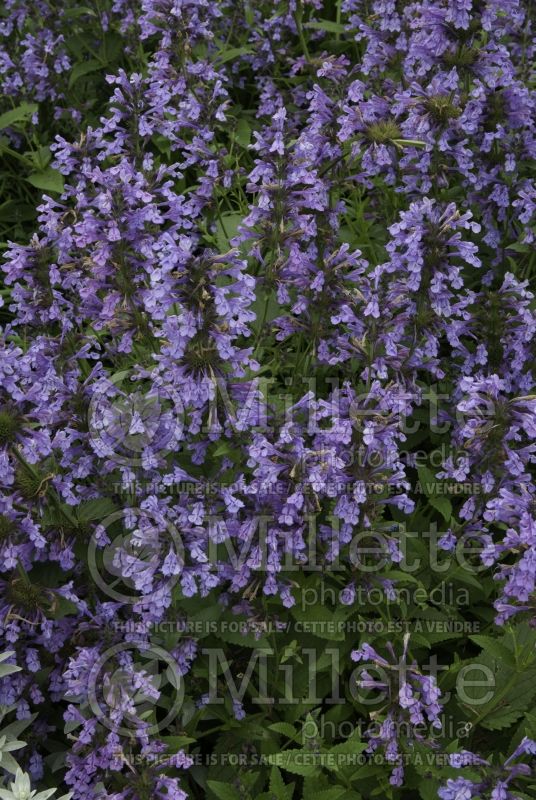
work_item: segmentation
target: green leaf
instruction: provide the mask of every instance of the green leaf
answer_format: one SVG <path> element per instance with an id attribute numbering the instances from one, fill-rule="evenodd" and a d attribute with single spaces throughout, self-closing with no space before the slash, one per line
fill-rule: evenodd
<path id="1" fill-rule="evenodd" d="M 219 457 L 233 453 L 233 448 L 231 444 L 224 440 L 217 446 L 212 454 L 212 457 Z"/>
<path id="2" fill-rule="evenodd" d="M 338 34 L 344 33 L 346 29 L 344 24 L 329 20 L 322 19 L 320 20 L 306 23 L 304 27 L 309 29 L 326 31 L 327 32 Z"/>
<path id="3" fill-rule="evenodd" d="M 230 48 L 219 52 L 216 57 L 216 60 L 221 64 L 222 64 L 240 57 L 244 55 L 252 54 L 255 51 L 250 47 L 244 46 L 242 47 Z"/>
<path id="4" fill-rule="evenodd" d="M 182 735 L 178 735 L 176 736 L 163 736 L 162 741 L 169 747 L 167 748 L 175 751 L 175 752 L 196 741 L 198 741 L 194 738 Z"/>
<path id="5" fill-rule="evenodd" d="M 0 752 L 0 766 L 12 774 L 15 775 L 19 766 L 15 759 L 11 755 L 9 752 Z"/>
<path id="6" fill-rule="evenodd" d="M 294 739 L 298 732 L 295 729 L 290 723 L 282 722 L 278 722 L 268 726 L 268 729 L 287 737 L 287 738 Z"/>
<path id="7" fill-rule="evenodd" d="M 421 484 L 421 487 L 427 497 L 433 493 L 434 489 L 438 482 L 438 480 L 430 469 L 423 465 L 417 467 L 419 480 Z"/>
<path id="8" fill-rule="evenodd" d="M 13 738 L 18 738 L 23 731 L 38 717 L 36 712 L 27 719 L 21 720 L 15 720 L 6 726 L 2 728 L 2 735 Z"/>
<path id="9" fill-rule="evenodd" d="M 0 678 L 3 678 L 15 673 L 21 671 L 21 667 L 16 665 L 8 664 L 0 664 Z"/>
<path id="10" fill-rule="evenodd" d="M 367 748 L 367 743 L 361 741 L 357 733 L 343 742 L 334 746 L 329 750 L 330 754 L 354 756 L 363 752 Z"/>
<path id="11" fill-rule="evenodd" d="M 251 309 L 256 315 L 256 319 L 252 326 L 255 333 L 259 334 L 266 325 L 280 314 L 281 310 L 277 299 L 276 292 L 272 290 L 268 292 L 260 291 L 257 294 L 256 299 L 252 305 Z"/>
<path id="12" fill-rule="evenodd" d="M 0 115 L 0 131 L 17 123 L 25 121 L 35 113 L 38 109 L 38 105 L 35 103 L 23 103 L 15 108 Z"/>
<path id="13" fill-rule="evenodd" d="M 236 630 L 225 629 L 218 632 L 219 639 L 227 643 L 238 646 L 255 650 L 270 647 L 268 638 L 264 636 L 258 639 L 255 632 L 247 633 Z"/>
<path id="14" fill-rule="evenodd" d="M 46 192 L 62 193 L 64 189 L 64 179 L 60 172 L 50 167 L 43 171 L 32 173 L 26 180 L 33 186 Z"/>
<path id="15" fill-rule="evenodd" d="M 525 713 L 523 709 L 512 709 L 507 707 L 492 713 L 481 721 L 481 725 L 487 729 L 492 730 L 499 730 L 510 727 L 512 725 Z"/>
<path id="16" fill-rule="evenodd" d="M 326 606 L 317 606 L 313 609 L 309 608 L 305 608 L 298 603 L 292 607 L 291 612 L 292 616 L 301 623 L 301 632 L 308 633 L 320 638 L 335 641 L 343 641 L 346 637 L 344 627 L 344 623 L 353 610 L 348 606 L 339 606 L 333 612 Z"/>
<path id="17" fill-rule="evenodd" d="M 59 594 L 56 594 L 54 600 L 54 606 L 48 616 L 52 619 L 57 620 L 72 614 L 78 614 L 79 612 L 78 606 L 72 601 Z"/>
<path id="18" fill-rule="evenodd" d="M 446 497 L 437 493 L 435 488 L 443 484 L 435 476 L 431 470 L 424 466 L 419 466 L 418 469 L 419 480 L 430 505 L 438 511 L 448 524 L 452 517 L 452 506 L 451 501 Z"/>
<path id="19" fill-rule="evenodd" d="M 332 786 L 327 789 L 323 790 L 316 790 L 313 794 L 309 795 L 310 800 L 338 800 L 344 795 L 346 791 L 344 787 L 340 786 Z M 307 798 L 304 794 L 304 800 L 307 800 Z"/>
<path id="20" fill-rule="evenodd" d="M 516 789 L 516 800 L 534 800 L 534 797 L 536 797 L 536 784 L 526 787 L 526 788 L 531 790 L 531 795 L 527 794 Z"/>
<path id="21" fill-rule="evenodd" d="M 425 590 L 424 584 L 414 576 L 402 570 L 390 570 L 383 573 L 382 571 L 382 578 L 384 578 L 402 583 L 409 583 L 417 585 Z"/>
<path id="22" fill-rule="evenodd" d="M 446 523 L 449 523 L 452 517 L 453 511 L 451 501 L 447 497 L 431 495 L 428 499 L 428 501 L 442 516 Z"/>
<path id="23" fill-rule="evenodd" d="M 468 637 L 474 642 L 481 647 L 481 649 L 495 658 L 500 662 L 501 661 L 513 666 L 515 665 L 515 659 L 513 653 L 503 644 L 498 640 L 492 637 L 484 635 L 477 634 Z"/>
<path id="24" fill-rule="evenodd" d="M 467 585 L 477 589 L 482 590 L 483 586 L 482 581 L 478 579 L 467 569 L 460 565 L 453 568 L 446 574 L 451 581 L 457 580 L 456 581 L 467 584 Z"/>
<path id="25" fill-rule="evenodd" d="M 76 508 L 76 516 L 80 522 L 85 523 L 95 520 L 102 520 L 111 514 L 116 510 L 116 507 L 110 498 L 98 498 L 83 502 Z"/>
<path id="26" fill-rule="evenodd" d="M 236 142 L 242 147 L 247 148 L 251 141 L 251 128 L 248 122 L 244 118 L 240 118 L 236 124 L 234 136 Z"/>
<path id="27" fill-rule="evenodd" d="M 5 661 L 14 654 L 14 651 L 7 651 L 5 652 L 0 654 L 0 663 Z"/>
<path id="28" fill-rule="evenodd" d="M 76 64 L 72 69 L 69 80 L 69 89 L 76 83 L 79 78 L 99 70 L 103 67 L 102 63 L 95 59 L 91 59 Z"/>
<path id="29" fill-rule="evenodd" d="M 267 759 L 269 763 L 290 772 L 304 777 L 318 774 L 320 770 L 319 764 L 313 762 L 312 753 L 308 750 L 290 750 L 270 755 Z"/>
<path id="30" fill-rule="evenodd" d="M 97 54 L 103 63 L 110 64 L 120 57 L 122 53 L 124 44 L 122 37 L 112 30 L 108 30 L 104 35 Z"/>
<path id="31" fill-rule="evenodd" d="M 524 253 L 531 252 L 531 247 L 527 244 L 525 244 L 520 242 L 517 242 L 507 245 L 507 249 L 516 252 L 520 253 Z"/>
<path id="32" fill-rule="evenodd" d="M 398 138 L 400 139 L 392 139 L 393 143 L 399 147 L 403 148 L 405 146 L 426 147 L 426 142 L 420 140 L 416 140 L 406 139 Z"/>
<path id="33" fill-rule="evenodd" d="M 438 790 L 438 785 L 437 781 L 432 780 L 428 778 L 427 780 L 420 783 L 419 787 L 420 797 L 424 800 L 437 800 L 438 796 L 437 792 Z"/>
<path id="34" fill-rule="evenodd" d="M 270 792 L 276 800 L 291 800 L 294 789 L 294 783 L 287 785 L 284 782 L 279 769 L 275 766 L 271 769 L 269 785 Z"/>
<path id="35" fill-rule="evenodd" d="M 95 17 L 96 15 L 95 11 L 89 7 L 83 6 L 78 6 L 78 7 L 67 9 L 64 11 L 62 15 L 64 19 L 75 19 L 81 16 L 87 15 L 90 16 Z"/>
<path id="36" fill-rule="evenodd" d="M 377 779 L 384 774 L 381 766 L 368 763 L 360 766 L 351 776 L 351 780 L 363 780 L 367 781 L 367 785 L 371 783 L 370 779 L 373 778 Z"/>
<path id="37" fill-rule="evenodd" d="M 225 252 L 229 250 L 230 246 L 230 240 L 236 235 L 238 227 L 242 221 L 243 217 L 241 214 L 231 213 L 224 214 L 216 221 L 216 239 L 220 251 Z"/>
<path id="38" fill-rule="evenodd" d="M 52 156 L 49 146 L 41 146 L 34 152 L 30 155 L 35 166 L 35 170 L 41 172 L 47 168 L 51 160 Z"/>
<path id="39" fill-rule="evenodd" d="M 220 781 L 208 780 L 207 785 L 214 794 L 221 800 L 240 800 L 240 795 L 237 790 L 228 784 Z"/>

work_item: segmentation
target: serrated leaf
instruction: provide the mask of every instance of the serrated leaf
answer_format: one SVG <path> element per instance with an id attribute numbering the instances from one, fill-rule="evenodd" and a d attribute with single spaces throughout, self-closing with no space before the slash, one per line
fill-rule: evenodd
<path id="1" fill-rule="evenodd" d="M 46 192 L 62 193 L 64 189 L 64 179 L 60 172 L 50 167 L 40 172 L 34 172 L 25 179 L 33 186 Z"/>
<path id="2" fill-rule="evenodd" d="M 381 766 L 372 764 L 364 764 L 357 769 L 351 776 L 351 781 L 358 780 L 365 780 L 370 781 L 370 778 L 374 777 L 375 778 L 383 774 L 383 770 Z"/>
<path id="3" fill-rule="evenodd" d="M 343 641 L 346 637 L 343 624 L 352 611 L 351 607 L 345 606 L 340 606 L 332 611 L 325 605 L 315 606 L 314 609 L 302 607 L 298 602 L 291 610 L 292 616 L 301 623 L 301 629 L 303 633 L 309 633 L 319 638 L 334 641 Z"/>
<path id="4" fill-rule="evenodd" d="M 294 783 L 287 785 L 284 782 L 280 770 L 275 766 L 271 768 L 269 784 L 270 793 L 275 800 L 291 800 L 294 789 Z"/>
<path id="5" fill-rule="evenodd" d="M 480 724 L 487 729 L 492 730 L 499 730 L 510 727 L 524 714 L 524 709 L 515 709 L 505 708 L 494 712 L 482 719 Z"/>
<path id="6" fill-rule="evenodd" d="M 207 785 L 212 792 L 221 800 L 241 800 L 240 795 L 237 790 L 228 784 L 220 781 L 211 780 L 207 780 Z"/>
<path id="7" fill-rule="evenodd" d="M 75 64 L 71 72 L 69 80 L 69 88 L 72 88 L 79 79 L 84 76 L 100 70 L 103 66 L 101 62 L 96 59 L 92 59 Z"/>
<path id="8" fill-rule="evenodd" d="M 339 800 L 344 795 L 346 791 L 344 787 L 340 786 L 334 786 L 327 789 L 322 790 L 318 790 L 311 796 L 311 800 Z M 308 800 L 305 797 L 304 800 Z"/>
<path id="9" fill-rule="evenodd" d="M 436 487 L 441 484 L 430 469 L 422 465 L 418 467 L 419 480 L 422 488 L 430 505 L 438 511 L 448 524 L 452 516 L 452 505 L 450 500 L 446 496 L 436 494 Z"/>
<path id="10" fill-rule="evenodd" d="M 502 661 L 513 666 L 515 665 L 515 659 L 513 654 L 504 644 L 490 636 L 476 634 L 469 637 L 469 638 L 482 648 L 483 651 L 491 655 L 499 661 Z"/>
<path id="11" fill-rule="evenodd" d="M 312 755 L 310 750 L 289 750 L 268 756 L 267 760 L 271 764 L 287 771 L 304 777 L 319 774 L 320 767 L 316 763 L 312 763 Z"/>
<path id="12" fill-rule="evenodd" d="M 297 736 L 297 732 L 293 726 L 289 723 L 283 722 L 278 722 L 268 726 L 268 730 L 271 730 L 288 738 L 292 739 Z"/>
<path id="13" fill-rule="evenodd" d="M 439 786 L 438 782 L 433 780 L 428 779 L 420 783 L 419 787 L 420 797 L 424 800 L 437 800 L 438 796 L 437 791 Z"/>
<path id="14" fill-rule="evenodd" d="M 358 736 L 353 736 L 344 741 L 334 746 L 329 750 L 330 754 L 349 755 L 354 755 L 362 753 L 367 748 L 367 743 L 360 740 Z"/>
<path id="15" fill-rule="evenodd" d="M 220 629 L 217 636 L 223 641 L 234 645 L 254 649 L 270 649 L 270 645 L 268 639 L 265 637 L 256 638 L 255 632 L 245 633 L 238 631 L 226 629 Z"/>

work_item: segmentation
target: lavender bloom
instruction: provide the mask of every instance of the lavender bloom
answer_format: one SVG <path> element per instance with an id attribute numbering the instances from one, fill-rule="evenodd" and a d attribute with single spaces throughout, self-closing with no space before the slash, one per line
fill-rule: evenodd
<path id="1" fill-rule="evenodd" d="M 464 455 L 458 458 L 449 457 L 438 475 L 463 480 L 472 470 L 473 480 L 479 480 L 484 494 L 467 499 L 461 509 L 460 516 L 473 526 L 482 518 L 484 526 L 492 523 L 494 536 L 487 534 L 487 527 L 483 531 L 486 545 L 482 551 L 482 560 L 489 566 L 497 564 L 496 580 L 505 581 L 500 598 L 496 601 L 497 621 L 501 625 L 517 611 L 528 612 L 532 606 L 535 583 L 534 562 L 534 521 L 532 517 L 532 487 L 529 470 L 534 458 L 534 400 L 532 396 L 508 397 L 506 382 L 494 374 L 484 378 L 462 378 L 459 389 L 465 393 L 456 406 L 464 415 L 464 420 L 457 425 L 453 433 L 453 442 L 464 450 Z M 514 564 L 500 565 L 500 561 L 506 554 L 515 556 Z M 510 526 L 505 533 L 499 528 L 495 534 L 495 524 L 505 522 Z M 524 498 L 513 509 L 511 502 L 516 497 Z"/>
<path id="2" fill-rule="evenodd" d="M 368 752 L 375 752 L 380 748 L 384 750 L 387 761 L 395 765 L 391 778 L 391 784 L 401 787 L 404 774 L 402 752 L 413 740 L 426 741 L 422 728 L 428 724 L 437 729 L 443 727 L 440 719 L 441 709 L 440 699 L 441 695 L 434 677 L 423 675 L 419 670 L 416 662 L 407 663 L 409 634 L 405 634 L 402 656 L 398 659 L 391 643 L 386 644 L 391 661 L 381 656 L 370 646 L 366 643 L 351 653 L 352 661 L 365 663 L 370 662 L 375 665 L 375 673 L 380 673 L 380 680 L 373 679 L 366 670 L 362 671 L 357 683 L 363 690 L 380 690 L 387 701 L 380 713 L 382 720 L 378 729 L 368 733 L 369 741 Z"/>
<path id="3" fill-rule="evenodd" d="M 498 769 L 492 770 L 488 761 L 468 751 L 451 754 L 450 759 L 450 765 L 460 769 L 470 766 L 477 769 L 481 774 L 481 780 L 477 782 L 462 777 L 448 780 L 445 786 L 441 787 L 438 793 L 441 800 L 470 800 L 474 797 L 485 798 L 491 800 L 514 800 L 518 797 L 515 787 L 510 786 L 520 777 L 529 778 L 534 775 L 534 770 L 527 764 L 516 760 L 525 755 L 532 756 L 536 753 L 536 742 L 525 736 L 520 744 Z"/>

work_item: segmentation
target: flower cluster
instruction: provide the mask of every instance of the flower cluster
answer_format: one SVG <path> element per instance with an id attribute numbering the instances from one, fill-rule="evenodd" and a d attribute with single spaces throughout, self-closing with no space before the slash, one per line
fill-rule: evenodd
<path id="1" fill-rule="evenodd" d="M 491 767 L 488 761 L 467 751 L 453 754 L 449 757 L 451 766 L 460 769 L 471 767 L 482 773 L 481 778 L 476 781 L 462 777 L 448 780 L 446 786 L 439 789 L 439 797 L 443 800 L 470 800 L 474 797 L 482 798 L 486 797 L 492 800 L 513 800 L 518 796 L 512 785 L 521 777 L 530 779 L 534 772 L 530 765 L 518 760 L 523 756 L 536 756 L 536 742 L 525 736 L 522 741 L 500 767 Z"/>
<path id="2" fill-rule="evenodd" d="M 369 691 L 380 692 L 383 706 L 380 710 L 374 712 L 374 717 L 378 719 L 377 730 L 369 731 L 370 740 L 368 750 L 373 753 L 382 748 L 388 763 L 394 765 L 390 780 L 391 785 L 402 786 L 404 777 L 404 769 L 401 754 L 401 738 L 405 748 L 411 746 L 412 740 L 427 741 L 426 727 L 441 729 L 441 694 L 433 675 L 425 675 L 420 671 L 416 662 L 408 663 L 409 634 L 405 634 L 402 656 L 397 657 L 391 642 L 387 642 L 386 648 L 392 660 L 390 661 L 380 655 L 370 645 L 365 644 L 350 654 L 354 662 L 363 662 L 365 669 L 361 670 L 357 681 L 360 688 Z"/>

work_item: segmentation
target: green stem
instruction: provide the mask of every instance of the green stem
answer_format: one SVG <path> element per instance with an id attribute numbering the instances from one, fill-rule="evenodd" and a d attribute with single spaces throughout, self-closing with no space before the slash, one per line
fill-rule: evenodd
<path id="1" fill-rule="evenodd" d="M 295 12 L 294 17 L 301 46 L 306 59 L 309 63 L 311 60 L 306 40 L 305 39 L 302 22 L 303 16 L 303 9 L 302 0 L 297 0 L 297 7 Z"/>

